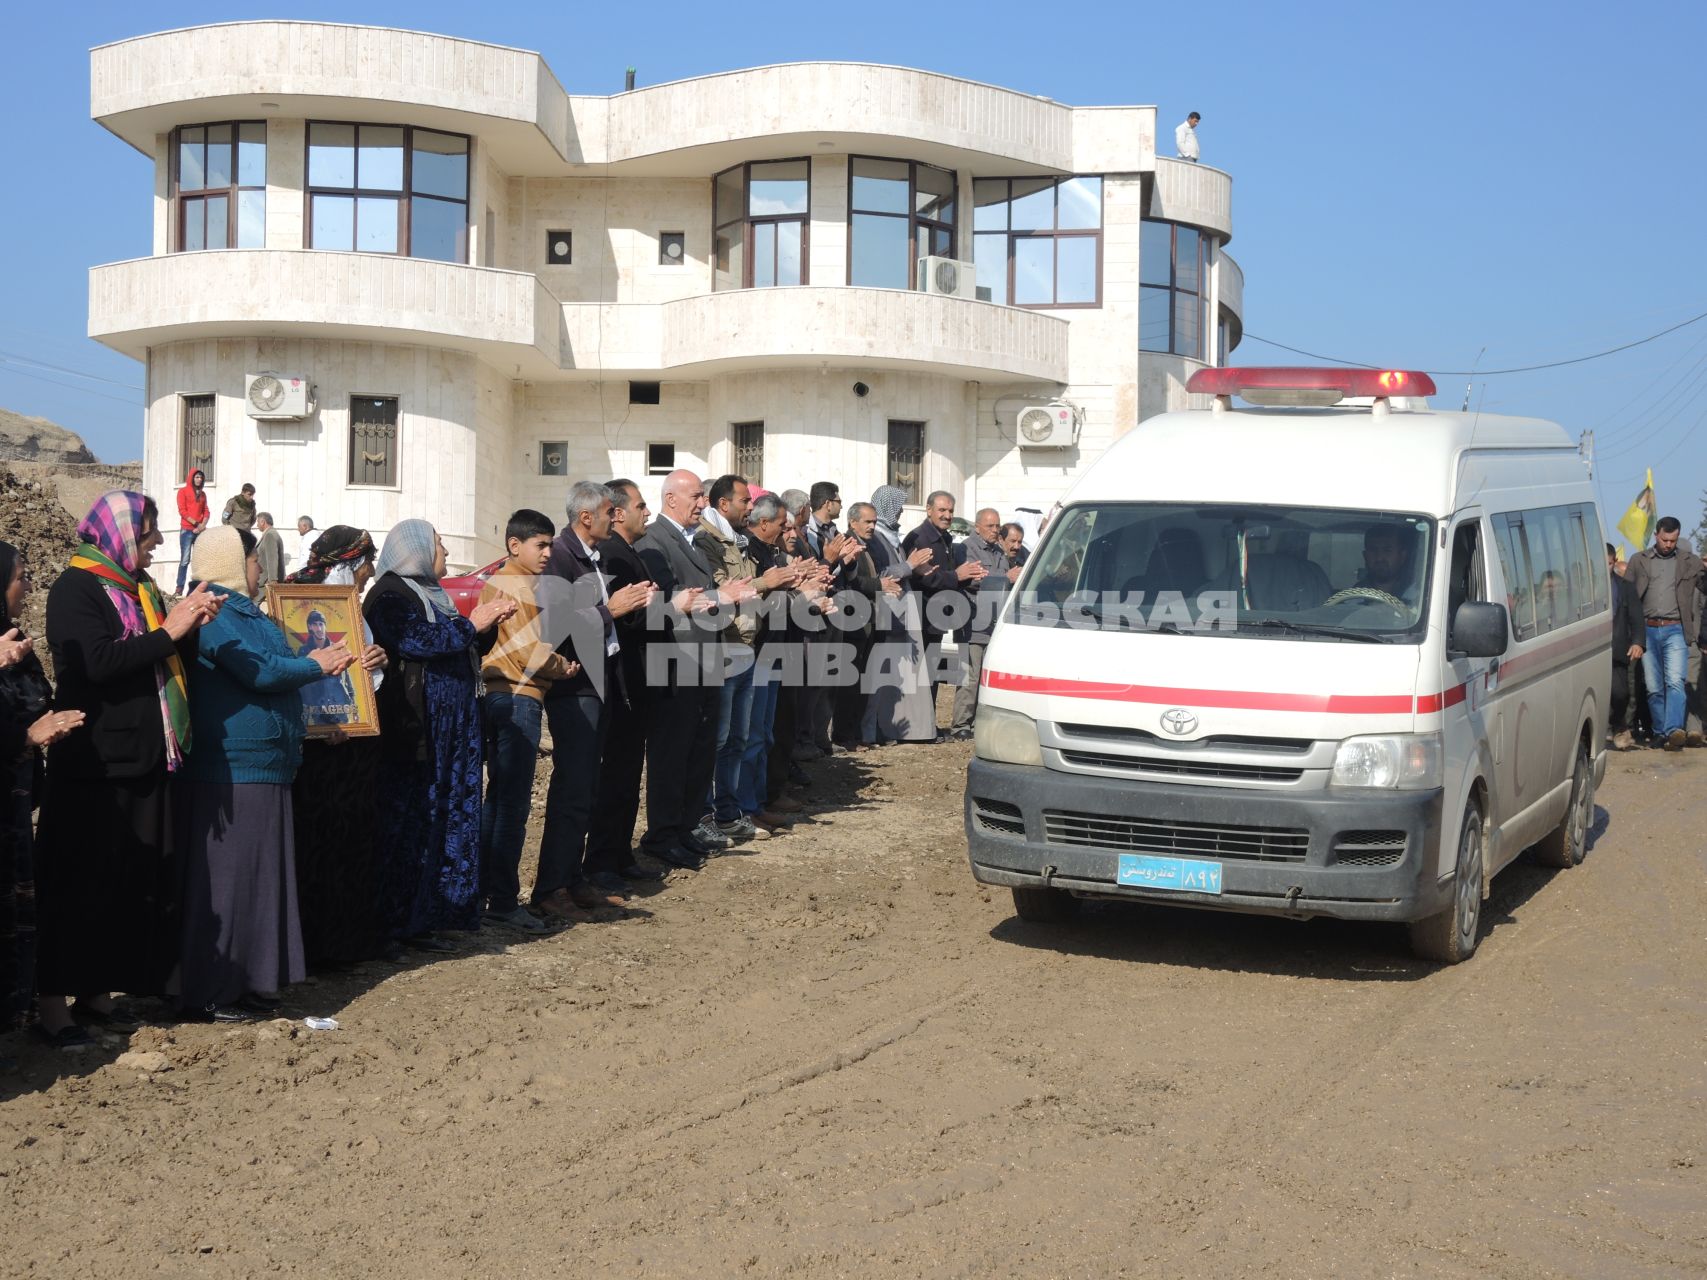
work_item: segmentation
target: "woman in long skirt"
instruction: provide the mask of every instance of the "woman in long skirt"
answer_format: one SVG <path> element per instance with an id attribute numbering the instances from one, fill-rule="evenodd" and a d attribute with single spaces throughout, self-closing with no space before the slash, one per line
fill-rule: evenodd
<path id="1" fill-rule="evenodd" d="M 389 673 L 376 698 L 383 731 L 376 789 L 380 920 L 385 938 L 446 951 L 452 944 L 431 936 L 438 930 L 478 930 L 480 919 L 479 862 L 483 734 L 479 705 L 478 655 L 494 641 L 496 624 L 515 611 L 514 600 L 479 605 L 468 619 L 462 618 L 439 582 L 446 569 L 446 549 L 429 521 L 415 519 L 402 521 L 388 533 L 377 566 L 379 575 L 363 607 L 375 640 L 387 652 Z"/>
<path id="2" fill-rule="evenodd" d="M 346 669 L 354 659 L 345 645 L 327 646 L 305 656 L 293 656 L 279 627 L 264 616 L 252 600 L 261 574 L 255 534 L 229 526 L 201 533 L 193 547 L 191 576 L 221 600 L 220 612 L 199 631 L 197 662 L 190 668 L 189 687 L 195 748 L 180 778 L 179 831 L 185 869 L 180 1002 L 186 1014 L 218 1021 L 239 1021 L 277 1006 L 279 989 L 306 976 L 296 902 L 291 784 L 299 762 L 303 727 L 301 688 Z"/>

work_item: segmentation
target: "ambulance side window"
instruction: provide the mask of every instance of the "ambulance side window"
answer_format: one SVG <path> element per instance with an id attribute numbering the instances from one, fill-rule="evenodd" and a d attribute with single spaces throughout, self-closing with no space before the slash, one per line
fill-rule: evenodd
<path id="1" fill-rule="evenodd" d="M 1494 540 L 1500 558 L 1508 608 L 1515 638 L 1521 641 L 1535 636 L 1535 615 L 1530 585 L 1528 553 L 1523 534 L 1522 515 L 1514 512 L 1494 516 Z"/>
<path id="2" fill-rule="evenodd" d="M 1459 606 L 1467 601 L 1482 602 L 1487 598 L 1485 569 L 1481 549 L 1480 526 L 1477 520 L 1469 520 L 1458 526 L 1454 534 L 1448 589 L 1447 625 L 1450 626 Z"/>

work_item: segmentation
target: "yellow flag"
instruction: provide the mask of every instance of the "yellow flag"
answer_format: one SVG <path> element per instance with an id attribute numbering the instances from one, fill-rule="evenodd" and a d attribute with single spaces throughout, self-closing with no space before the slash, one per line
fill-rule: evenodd
<path id="1" fill-rule="evenodd" d="M 1646 484 L 1616 526 L 1634 545 L 1638 551 L 1647 545 L 1656 519 L 1656 506 L 1651 468 L 1646 473 Z"/>

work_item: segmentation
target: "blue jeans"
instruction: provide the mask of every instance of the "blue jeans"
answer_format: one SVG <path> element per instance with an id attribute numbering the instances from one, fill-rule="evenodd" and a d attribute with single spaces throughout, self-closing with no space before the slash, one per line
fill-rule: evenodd
<path id="1" fill-rule="evenodd" d="M 197 534 L 187 529 L 180 529 L 180 557 L 177 580 L 177 594 L 182 595 L 185 589 L 191 561 L 191 553 Z"/>
<path id="2" fill-rule="evenodd" d="M 480 881 L 482 894 L 495 912 L 508 912 L 518 906 L 520 857 L 524 846 L 541 731 L 542 707 L 538 700 L 509 693 L 488 693 L 482 701 L 488 781 L 481 817 Z"/>
<path id="3" fill-rule="evenodd" d="M 742 812 L 738 794 L 738 786 L 749 737 L 754 690 L 752 669 L 750 665 L 738 674 L 726 674 L 720 692 L 716 760 L 712 791 L 712 807 L 717 822 L 730 822 L 738 819 Z"/>
<path id="4" fill-rule="evenodd" d="M 755 681 L 753 685 L 747 739 L 740 765 L 737 798 L 740 810 L 748 816 L 764 812 L 767 795 L 767 761 L 774 742 L 774 719 L 777 700 L 781 686 L 774 674 L 771 679 Z"/>
<path id="5" fill-rule="evenodd" d="M 1686 705 L 1685 687 L 1688 657 L 1688 646 L 1681 622 L 1660 627 L 1647 626 L 1646 643 L 1642 661 L 1651 718 L 1655 734 L 1662 740 L 1672 732 L 1685 729 Z"/>

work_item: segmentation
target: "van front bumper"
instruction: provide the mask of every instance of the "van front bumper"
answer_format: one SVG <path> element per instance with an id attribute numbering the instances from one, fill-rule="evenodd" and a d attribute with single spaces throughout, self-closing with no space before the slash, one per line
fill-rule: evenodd
<path id="1" fill-rule="evenodd" d="M 1343 796 L 1321 791 L 1293 796 L 1266 790 L 1119 781 L 1035 767 L 1005 765 L 974 759 L 969 768 L 963 809 L 972 871 L 977 881 L 996 885 L 1050 887 L 1090 896 L 1143 900 L 1181 906 L 1297 917 L 1326 916 L 1359 920 L 1410 921 L 1433 915 L 1452 904 L 1452 875 L 1438 875 L 1443 800 L 1441 790 L 1380 792 Z M 1134 887 L 1118 883 L 1121 854 L 1135 853 L 1219 862 L 1222 870 L 1220 894 Z"/>

